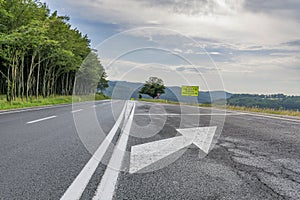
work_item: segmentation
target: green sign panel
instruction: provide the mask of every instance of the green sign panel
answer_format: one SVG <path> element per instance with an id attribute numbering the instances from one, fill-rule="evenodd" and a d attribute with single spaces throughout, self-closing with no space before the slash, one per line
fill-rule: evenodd
<path id="1" fill-rule="evenodd" d="M 199 86 L 182 86 L 182 96 L 198 96 L 199 92 Z"/>

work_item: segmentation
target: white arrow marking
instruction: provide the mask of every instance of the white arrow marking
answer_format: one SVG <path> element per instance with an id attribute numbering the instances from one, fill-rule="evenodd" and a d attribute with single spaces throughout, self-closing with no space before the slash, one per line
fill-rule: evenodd
<path id="1" fill-rule="evenodd" d="M 191 142 L 196 145 L 198 147 L 203 151 L 208 154 L 213 138 L 215 134 L 216 130 L 217 127 L 199 127 L 195 128 L 190 128 L 182 129 L 178 129 L 176 130 L 184 136 L 184 137 L 189 138 L 193 141 Z"/>
<path id="2" fill-rule="evenodd" d="M 176 137 L 162 140 L 143 144 L 134 146 L 131 147 L 130 166 L 129 173 L 134 173 L 162 159 L 171 155 L 176 152 L 189 146 L 192 144 L 194 144 L 198 147 L 204 152 L 208 154 L 215 132 L 217 127 L 198 127 L 196 128 L 178 129 L 176 130 L 184 136 Z"/>

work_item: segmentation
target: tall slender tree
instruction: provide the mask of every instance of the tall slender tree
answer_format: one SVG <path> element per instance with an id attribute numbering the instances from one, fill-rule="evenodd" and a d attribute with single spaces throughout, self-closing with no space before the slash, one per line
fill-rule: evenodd
<path id="1" fill-rule="evenodd" d="M 62 94 L 71 95 L 73 90 L 76 76 L 86 80 L 81 92 L 89 92 L 93 90 L 92 87 L 96 87 L 104 72 L 96 53 L 91 51 L 90 44 L 90 40 L 77 29 L 73 29 L 69 23 L 69 17 L 65 16 L 58 16 L 56 11 L 51 14 L 46 5 L 37 0 L 0 0 L 0 94 L 5 93 L 9 102 L 17 97 L 31 99 L 34 95 L 37 99 L 41 94 L 44 98 L 51 95 Z M 85 75 L 90 78 L 83 77 Z"/>

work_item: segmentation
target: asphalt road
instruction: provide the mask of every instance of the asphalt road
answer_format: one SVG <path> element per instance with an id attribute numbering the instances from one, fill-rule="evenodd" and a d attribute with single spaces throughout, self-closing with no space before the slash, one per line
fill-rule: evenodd
<path id="1" fill-rule="evenodd" d="M 119 101 L 114 102 L 104 101 L 100 101 L 95 103 L 86 103 L 75 105 L 73 109 L 71 105 L 56 106 L 45 109 L 30 109 L 26 111 L 6 113 L 0 113 L 0 195 L 0 199 L 60 199 L 69 186 L 90 158 L 94 150 L 102 140 L 103 136 L 96 127 L 96 118 L 105 133 L 109 132 L 115 122 L 115 116 L 119 115 L 123 106 L 123 102 Z M 57 117 L 33 123 L 27 123 L 46 118 L 53 116 Z M 85 133 L 79 131 L 80 127 L 85 127 Z M 76 127 L 75 123 L 79 124 Z"/>
<path id="2" fill-rule="evenodd" d="M 91 169 L 90 165 L 86 167 L 91 160 L 96 162 L 92 177 L 82 176 L 87 181 L 87 185 L 78 183 L 82 186 L 81 199 L 96 199 L 95 194 L 103 194 L 100 199 L 225 199 L 300 199 L 300 119 L 258 115 L 236 112 L 228 112 L 206 108 L 134 102 L 135 106 L 124 106 L 124 101 L 114 101 L 110 102 L 97 102 L 95 107 L 91 103 L 72 106 L 55 107 L 41 110 L 32 110 L 14 113 L 0 113 L 0 181 L 0 199 L 59 199 L 68 191 L 76 191 L 70 185 L 75 182 L 76 177 Z M 178 136 L 177 128 L 207 127 L 216 125 L 217 129 L 214 140 L 216 144 L 207 156 L 203 157 L 203 153 L 196 147 L 192 145 L 160 161 L 137 173 L 129 174 L 131 148 L 136 145 L 173 138 Z M 118 118 L 124 114 L 125 121 L 117 125 L 117 129 L 112 138 L 111 144 L 100 161 L 97 152 L 101 145 L 109 136 Z M 100 189 L 102 185 L 113 188 L 111 197 Z M 121 165 L 119 170 L 112 160 L 120 161 Z M 126 151 L 123 157 L 122 151 L 123 145 Z M 126 126 L 130 130 L 126 133 Z M 108 174 L 108 179 L 103 180 Z"/>
<path id="3" fill-rule="evenodd" d="M 114 199 L 228 199 L 300 199 L 300 121 L 292 121 L 281 119 L 264 117 L 233 112 L 228 112 L 226 116 L 224 125 L 222 129 L 222 133 L 217 144 L 209 154 L 209 155 L 202 159 L 199 158 L 199 150 L 194 148 L 187 149 L 180 158 L 175 157 L 174 162 L 161 169 L 139 174 L 130 174 L 127 172 L 122 172 L 119 178 Z M 208 109 L 199 109 L 195 108 L 191 110 L 184 108 L 190 113 L 200 113 L 208 115 L 201 115 L 198 123 L 196 123 L 195 116 L 184 116 L 184 124 L 179 124 L 183 117 L 174 115 L 167 116 L 163 129 L 154 136 L 145 138 L 131 137 L 128 144 L 128 149 L 133 145 L 174 137 L 177 133 L 175 129 L 180 126 L 206 126 L 217 125 L 221 126 L 225 116 L 221 116 L 225 113 L 219 110 L 219 116 L 209 115 L 212 111 Z M 142 124 L 146 125 L 145 121 L 150 121 L 148 116 L 137 115 L 139 113 L 148 113 L 151 108 L 151 104 L 143 104 L 137 103 L 135 120 L 136 124 Z M 180 109 L 176 106 L 164 106 L 166 113 L 180 113 Z M 134 127 L 131 131 L 131 135 L 137 136 L 146 132 Z M 164 120 L 164 116 L 155 115 L 158 117 Z M 129 161 L 127 159 L 124 163 L 128 166 Z M 218 111 L 213 111 L 214 114 L 218 114 Z"/>

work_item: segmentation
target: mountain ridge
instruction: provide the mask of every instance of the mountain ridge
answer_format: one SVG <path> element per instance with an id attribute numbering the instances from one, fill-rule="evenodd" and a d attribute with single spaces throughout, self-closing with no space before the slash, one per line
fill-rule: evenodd
<path id="1" fill-rule="evenodd" d="M 165 92 L 166 93 L 161 95 L 160 99 L 165 99 L 171 101 L 179 102 L 200 103 L 210 103 L 214 101 L 225 100 L 226 100 L 232 96 L 233 94 L 229 93 L 225 91 L 199 91 L 199 93 L 198 97 L 192 97 L 182 96 L 181 93 L 181 87 L 177 86 L 166 86 Z M 109 96 L 114 99 L 125 99 L 136 98 L 140 97 L 138 92 L 144 84 L 144 83 L 133 82 L 123 81 L 109 81 L 108 84 L 109 86 L 104 92 L 105 95 Z M 143 98 L 152 98 L 147 95 L 142 94 Z"/>

